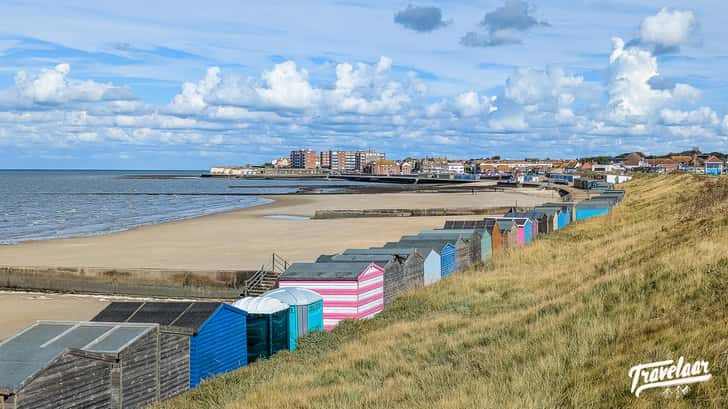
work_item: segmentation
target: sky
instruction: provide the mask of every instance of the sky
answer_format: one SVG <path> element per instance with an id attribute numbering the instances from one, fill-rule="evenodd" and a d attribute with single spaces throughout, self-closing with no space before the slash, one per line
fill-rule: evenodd
<path id="1" fill-rule="evenodd" d="M 637 151 L 656 154 L 699 148 L 704 151 L 728 151 L 728 26 L 723 21 L 728 12 L 727 1 L 574 0 L 528 1 L 523 0 L 411 2 L 366 0 L 321 1 L 177 1 L 4 0 L 0 20 L 0 168 L 133 169 L 206 169 L 210 166 L 268 162 L 297 148 L 385 150 L 389 158 L 435 156 L 451 157 L 566 158 Z"/>

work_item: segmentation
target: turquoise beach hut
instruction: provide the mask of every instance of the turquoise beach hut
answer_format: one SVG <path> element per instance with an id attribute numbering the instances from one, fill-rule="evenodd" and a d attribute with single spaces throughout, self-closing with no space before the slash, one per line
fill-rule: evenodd
<path id="1" fill-rule="evenodd" d="M 289 351 L 295 351 L 297 344 L 297 340 L 311 332 L 324 330 L 323 323 L 323 298 L 317 293 L 307 289 L 295 287 L 286 287 L 271 290 L 261 295 L 260 298 L 273 298 L 285 304 L 289 305 Z"/>
<path id="2" fill-rule="evenodd" d="M 282 350 L 289 349 L 289 305 L 271 297 L 246 297 L 234 302 L 233 306 L 247 312 L 247 344 L 248 362 L 251 363 L 261 358 L 269 358 L 276 353 Z"/>

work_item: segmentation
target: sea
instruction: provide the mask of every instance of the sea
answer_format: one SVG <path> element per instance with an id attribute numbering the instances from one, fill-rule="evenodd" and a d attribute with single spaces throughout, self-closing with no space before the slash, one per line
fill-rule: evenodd
<path id="1" fill-rule="evenodd" d="M 83 170 L 0 170 L 0 244 L 13 244 L 26 241 L 106 234 L 141 226 L 189 218 L 269 203 L 269 199 L 262 198 L 255 195 L 295 193 L 300 186 L 310 186 L 323 192 L 352 182 L 316 180 L 251 180 L 199 177 L 204 171 L 123 171 Z"/>

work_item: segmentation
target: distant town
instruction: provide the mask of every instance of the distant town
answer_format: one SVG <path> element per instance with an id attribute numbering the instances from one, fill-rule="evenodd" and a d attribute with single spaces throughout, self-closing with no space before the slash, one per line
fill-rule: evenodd
<path id="1" fill-rule="evenodd" d="M 650 156 L 636 151 L 615 156 L 603 156 L 574 159 L 550 159 L 526 158 L 521 160 L 513 159 L 504 159 L 499 156 L 466 160 L 438 157 L 387 159 L 384 152 L 373 150 L 330 150 L 318 152 L 312 149 L 292 150 L 289 156 L 279 157 L 264 165 L 216 166 L 211 168 L 208 176 L 250 177 L 323 176 L 356 175 L 387 176 L 405 176 L 418 175 L 426 177 L 474 180 L 483 177 L 506 177 L 520 183 L 536 183 L 548 181 L 556 183 L 572 184 L 583 175 L 596 179 L 606 179 L 610 183 L 619 183 L 619 176 L 635 172 L 656 173 L 682 172 L 718 175 L 725 173 L 727 155 L 719 152 L 703 153 L 697 147 L 692 150 L 660 156 Z"/>

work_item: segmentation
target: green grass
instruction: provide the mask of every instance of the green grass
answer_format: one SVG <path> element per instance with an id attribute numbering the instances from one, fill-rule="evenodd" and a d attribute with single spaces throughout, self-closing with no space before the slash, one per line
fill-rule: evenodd
<path id="1" fill-rule="evenodd" d="M 399 298 L 374 320 L 343 323 L 332 332 L 306 337 L 295 354 L 286 352 L 203 384 L 200 388 L 163 404 L 161 408 L 621 408 L 728 408 L 728 180 L 684 175 L 639 178 L 624 186 L 628 193 L 623 203 L 608 216 L 580 222 L 517 251 L 497 257 L 489 263 Z M 682 355 L 689 360 L 709 360 L 713 380 L 691 386 L 687 394 L 669 394 L 659 388 L 647 391 L 637 398 L 630 394 L 629 368 L 635 364 L 677 358 Z"/>

